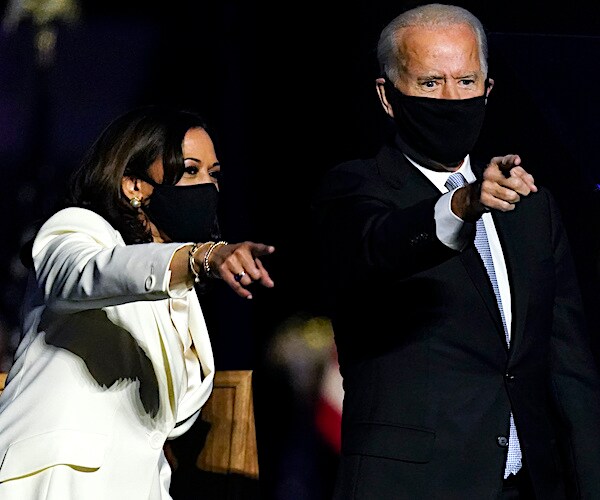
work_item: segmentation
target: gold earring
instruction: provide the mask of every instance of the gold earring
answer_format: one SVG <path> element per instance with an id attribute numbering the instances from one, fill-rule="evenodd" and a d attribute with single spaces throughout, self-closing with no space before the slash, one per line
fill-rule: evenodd
<path id="1" fill-rule="evenodd" d="M 130 205 L 134 208 L 136 209 L 140 208 L 142 204 L 140 199 L 136 196 L 129 200 Z"/>

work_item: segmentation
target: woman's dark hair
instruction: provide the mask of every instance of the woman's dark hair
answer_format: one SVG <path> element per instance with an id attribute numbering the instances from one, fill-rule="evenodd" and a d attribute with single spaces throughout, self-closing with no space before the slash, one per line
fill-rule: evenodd
<path id="1" fill-rule="evenodd" d="M 91 210 L 99 214 L 120 232 L 127 244 L 152 242 L 150 231 L 140 219 L 138 210 L 132 207 L 122 191 L 122 177 L 127 176 L 149 179 L 148 170 L 157 158 L 162 158 L 164 171 L 162 184 L 175 185 L 183 175 L 184 167 L 182 144 L 185 134 L 192 128 L 208 129 L 205 120 L 198 114 L 192 111 L 175 109 L 156 105 L 151 105 L 134 109 L 118 117 L 106 127 L 88 151 L 80 167 L 72 174 L 64 206 L 76 206 Z"/>

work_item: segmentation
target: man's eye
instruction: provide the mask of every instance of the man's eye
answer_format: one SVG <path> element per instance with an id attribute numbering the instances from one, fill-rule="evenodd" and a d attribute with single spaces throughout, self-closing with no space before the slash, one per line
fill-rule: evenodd
<path id="1" fill-rule="evenodd" d="M 434 88 L 436 84 L 436 82 L 432 80 L 433 81 L 429 81 L 423 82 L 423 86 L 427 88 Z"/>

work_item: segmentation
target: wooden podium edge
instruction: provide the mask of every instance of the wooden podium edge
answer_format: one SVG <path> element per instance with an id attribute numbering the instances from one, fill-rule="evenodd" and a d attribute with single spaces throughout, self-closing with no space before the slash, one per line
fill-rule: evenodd
<path id="1" fill-rule="evenodd" d="M 258 461 L 252 388 L 252 370 L 227 370 L 215 372 L 213 392 L 205 407 L 208 419 L 231 419 L 230 436 L 217 436 L 209 434 L 204 448 L 198 457 L 196 464 L 199 469 L 210 472 L 239 474 L 251 478 L 258 478 Z M 228 452 L 225 456 L 213 448 L 217 440 L 228 440 Z M 233 400 L 230 405 L 224 408 L 220 405 L 229 403 L 219 398 L 223 389 L 233 392 Z"/>

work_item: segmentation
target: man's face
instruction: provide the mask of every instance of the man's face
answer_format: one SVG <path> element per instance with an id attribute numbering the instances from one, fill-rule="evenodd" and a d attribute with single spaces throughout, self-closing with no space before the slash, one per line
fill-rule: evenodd
<path id="1" fill-rule="evenodd" d="M 397 88 L 406 95 L 448 99 L 464 99 L 483 95 L 485 87 L 485 80 L 480 63 L 476 36 L 468 25 L 463 24 L 442 28 L 433 28 L 411 27 L 406 29 L 399 40 L 399 49 L 404 58 L 402 62 L 401 79 L 395 83 Z"/>

